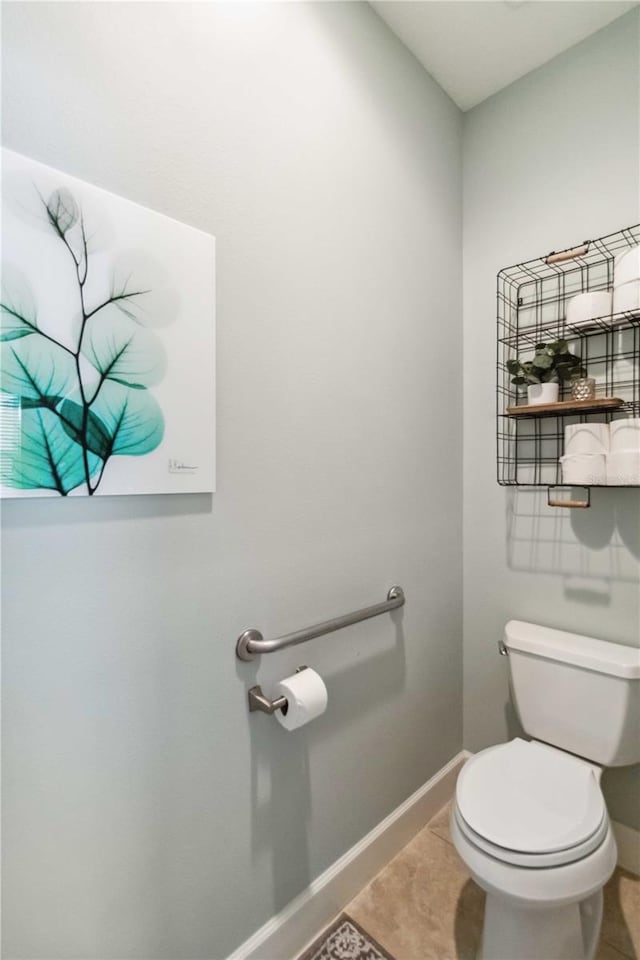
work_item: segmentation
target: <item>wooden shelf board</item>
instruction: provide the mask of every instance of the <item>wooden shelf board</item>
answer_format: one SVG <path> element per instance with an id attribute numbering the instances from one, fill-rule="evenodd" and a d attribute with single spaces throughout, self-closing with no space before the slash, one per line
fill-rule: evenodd
<path id="1" fill-rule="evenodd" d="M 569 400 L 546 404 L 530 404 L 511 406 L 507 407 L 507 414 L 512 417 L 527 416 L 579 415 L 591 412 L 599 412 L 617 409 L 624 405 L 624 400 L 614 397 L 603 398 L 581 401 Z"/>

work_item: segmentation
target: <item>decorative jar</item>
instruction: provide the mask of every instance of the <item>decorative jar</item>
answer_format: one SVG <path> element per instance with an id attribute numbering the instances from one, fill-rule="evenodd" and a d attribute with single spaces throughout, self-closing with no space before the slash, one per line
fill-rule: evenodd
<path id="1" fill-rule="evenodd" d="M 573 381 L 571 389 L 571 396 L 573 400 L 582 401 L 593 400 L 596 396 L 596 383 L 594 378 L 581 378 Z"/>

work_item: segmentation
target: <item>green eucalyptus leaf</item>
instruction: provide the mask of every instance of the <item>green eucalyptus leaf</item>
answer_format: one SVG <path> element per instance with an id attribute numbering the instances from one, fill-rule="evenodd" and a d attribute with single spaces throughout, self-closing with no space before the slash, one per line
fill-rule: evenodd
<path id="1" fill-rule="evenodd" d="M 74 357 L 58 345 L 43 337 L 38 336 L 25 338 L 2 344 L 0 348 L 0 385 L 3 391 L 25 399 L 39 401 L 39 405 L 48 406 L 47 398 L 64 396 L 70 392 L 76 382 L 76 371 Z"/>
<path id="2" fill-rule="evenodd" d="M 551 368 L 554 364 L 554 360 L 553 356 L 546 353 L 539 353 L 534 358 L 533 365 L 538 368 L 542 370 L 546 370 Z"/>
<path id="3" fill-rule="evenodd" d="M 556 358 L 556 363 L 560 363 L 575 366 L 580 364 L 580 358 L 570 353 L 562 353 Z"/>
<path id="4" fill-rule="evenodd" d="M 14 441 L 9 449 L 4 444 L 0 459 L 1 481 L 11 487 L 21 489 L 49 489 L 64 495 L 85 482 L 85 466 L 82 448 L 64 431 L 59 417 L 54 411 L 44 408 L 23 408 L 16 408 L 17 419 L 12 435 Z M 101 460 L 89 452 L 87 457 L 90 475 L 94 475 L 101 465 Z"/>
<path id="5" fill-rule="evenodd" d="M 160 382 L 166 371 L 166 358 L 161 341 L 155 334 L 139 325 L 116 309 L 105 309 L 91 317 L 87 324 L 82 345 L 82 352 L 103 378 L 137 389 L 144 389 Z"/>
<path id="6" fill-rule="evenodd" d="M 46 408 L 54 410 L 63 398 L 56 396 L 41 396 L 36 398 L 24 397 L 19 397 L 21 409 L 27 409 Z"/>
<path id="7" fill-rule="evenodd" d="M 91 406 L 91 411 L 99 420 L 109 440 L 108 455 L 129 455 L 138 456 L 151 452 L 161 443 L 164 433 L 164 419 L 159 405 L 151 393 L 145 390 L 133 390 L 113 381 L 106 380 L 103 384 Z"/>
<path id="8" fill-rule="evenodd" d="M 111 451 L 112 439 L 105 426 L 100 419 L 91 409 L 87 409 L 86 420 L 86 425 L 84 419 L 84 409 L 82 405 L 70 399 L 64 399 L 61 404 L 58 411 L 61 419 L 62 426 L 68 436 L 102 459 L 107 459 Z"/>
<path id="9" fill-rule="evenodd" d="M 138 249 L 121 249 L 112 259 L 111 294 L 113 298 L 113 306 L 141 326 L 154 328 L 163 327 L 174 321 L 179 312 L 179 297 L 176 291 L 167 285 L 168 277 L 166 265 L 149 254 Z"/>
<path id="10" fill-rule="evenodd" d="M 10 264 L 2 264 L 2 289 L 0 301 L 0 341 L 7 341 L 24 337 L 37 332 L 37 311 L 34 296 L 29 283 L 25 276 Z"/>
<path id="11" fill-rule="evenodd" d="M 526 383 L 560 382 L 583 374 L 580 359 L 568 350 L 568 342 L 564 339 L 551 342 L 540 342 L 535 345 L 535 353 L 532 360 L 524 361 L 512 360 L 507 363 L 507 367 L 515 376 L 511 383 L 517 383 L 521 376 Z"/>
<path id="12" fill-rule="evenodd" d="M 2 318 L 0 328 L 0 341 L 4 342 L 21 338 L 27 336 L 36 332 L 34 326 L 4 303 L 0 304 L 2 314 Z"/>
<path id="13" fill-rule="evenodd" d="M 80 209 L 75 199 L 70 191 L 66 188 L 60 188 L 53 191 L 46 202 L 46 208 L 49 219 L 52 225 L 63 235 L 78 221 L 80 214 Z"/>

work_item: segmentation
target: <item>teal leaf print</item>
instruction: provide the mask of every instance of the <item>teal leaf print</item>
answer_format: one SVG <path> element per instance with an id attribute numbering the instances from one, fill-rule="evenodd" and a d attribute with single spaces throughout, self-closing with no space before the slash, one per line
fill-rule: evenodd
<path id="1" fill-rule="evenodd" d="M 65 188 L 54 190 L 46 202 L 46 209 L 50 223 L 62 235 L 66 234 L 78 221 L 80 217 L 80 209 L 75 199 L 69 190 Z"/>
<path id="2" fill-rule="evenodd" d="M 164 419 L 159 405 L 151 393 L 145 390 L 133 391 L 115 382 L 105 382 L 91 410 L 100 421 L 110 439 L 109 455 L 123 455 L 138 456 L 148 453 L 157 448 L 163 438 L 164 430 Z"/>
<path id="3" fill-rule="evenodd" d="M 164 437 L 164 419 L 160 406 L 148 389 L 160 383 L 166 372 L 166 356 L 160 339 L 142 324 L 164 323 L 162 292 L 138 284 L 120 265 L 109 268 L 104 277 L 97 276 L 80 204 L 68 189 L 60 188 L 41 198 L 52 235 L 66 250 L 65 262 L 74 282 L 65 318 L 75 329 L 66 344 L 38 323 L 36 304 L 27 280 L 4 264 L 0 325 L 0 411 L 3 427 L 0 445 L 0 479 L 8 486 L 25 490 L 52 490 L 63 496 L 83 486 L 89 496 L 96 492 L 112 456 L 142 456 L 156 449 Z"/>
<path id="4" fill-rule="evenodd" d="M 18 400 L 18 405 L 23 409 L 48 408 L 54 411 L 63 398 L 51 395 L 44 395 L 36 398 L 22 397 L 13 399 Z"/>
<path id="5" fill-rule="evenodd" d="M 37 332 L 37 312 L 33 295 L 28 283 L 21 273 L 6 263 L 2 270 L 2 291 L 0 305 L 0 341 L 7 341 L 20 338 Z"/>
<path id="6" fill-rule="evenodd" d="M 34 336 L 2 344 L 1 350 L 0 385 L 3 391 L 28 400 L 42 402 L 47 398 L 59 398 L 68 394 L 73 387 L 76 379 L 76 367 L 73 355 L 62 346 L 40 336 Z"/>
<path id="7" fill-rule="evenodd" d="M 38 488 L 55 491 L 64 496 L 84 483 L 86 478 L 83 448 L 66 434 L 56 413 L 48 409 L 27 408 L 20 411 L 19 450 L 12 458 L 2 458 L 2 482 L 11 487 L 22 489 Z M 87 465 L 91 476 L 101 467 L 99 458 L 89 453 Z"/>
<path id="8" fill-rule="evenodd" d="M 179 299 L 175 291 L 167 286 L 167 273 L 165 265 L 148 254 L 135 250 L 126 250 L 113 259 L 112 266 L 113 273 L 111 293 L 114 305 L 133 321 L 143 327 L 156 328 L 165 326 L 176 318 L 179 310 Z"/>
<path id="9" fill-rule="evenodd" d="M 65 399 L 60 403 L 59 412 L 62 425 L 67 435 L 78 443 L 86 445 L 87 449 L 105 461 L 112 452 L 112 439 L 105 426 L 96 414 L 84 405 L 69 399 Z"/>
<path id="10" fill-rule="evenodd" d="M 21 338 L 27 336 L 36 332 L 35 324 L 2 301 L 1 308 L 0 341 L 8 341 Z"/>
<path id="11" fill-rule="evenodd" d="M 117 382 L 135 389 L 145 389 L 160 382 L 166 371 L 166 359 L 163 347 L 158 337 L 115 309 L 111 308 L 102 311 L 89 319 L 81 351 L 103 378 Z"/>

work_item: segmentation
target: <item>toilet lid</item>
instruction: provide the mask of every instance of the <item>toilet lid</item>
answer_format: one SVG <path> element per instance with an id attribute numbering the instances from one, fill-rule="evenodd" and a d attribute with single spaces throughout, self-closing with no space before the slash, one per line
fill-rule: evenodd
<path id="1" fill-rule="evenodd" d="M 482 751 L 467 762 L 460 774 L 456 789 L 456 799 L 460 813 L 471 829 L 491 843 L 509 850 L 535 854 L 549 853 L 573 847 L 583 842 L 601 827 L 605 811 L 604 800 L 594 771 L 588 763 L 549 746 L 516 738 L 508 743 Z"/>

